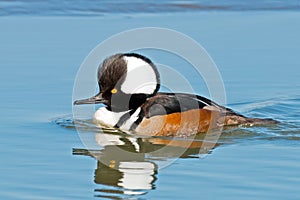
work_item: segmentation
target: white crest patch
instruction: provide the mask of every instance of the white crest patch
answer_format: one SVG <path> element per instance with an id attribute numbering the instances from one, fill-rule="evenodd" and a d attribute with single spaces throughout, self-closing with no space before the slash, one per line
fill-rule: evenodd
<path id="1" fill-rule="evenodd" d="M 157 78 L 154 70 L 150 64 L 139 58 L 132 56 L 125 56 L 123 57 L 127 64 L 127 73 L 124 82 L 121 86 L 121 90 L 125 93 L 130 94 L 135 94 L 139 93 L 148 94 L 153 94 L 157 86 Z"/>

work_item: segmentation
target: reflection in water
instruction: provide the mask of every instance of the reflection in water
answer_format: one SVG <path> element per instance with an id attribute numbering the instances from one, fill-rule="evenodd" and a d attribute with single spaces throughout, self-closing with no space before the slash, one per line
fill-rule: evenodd
<path id="1" fill-rule="evenodd" d="M 155 184 L 159 167 L 169 164 L 171 160 L 179 157 L 184 158 L 197 158 L 201 155 L 208 154 L 210 151 L 211 144 L 199 140 L 195 141 L 186 139 L 181 139 L 173 140 L 166 138 L 135 138 L 135 137 L 122 134 L 107 132 L 102 133 L 95 133 L 94 138 L 98 145 L 102 147 L 102 150 L 73 149 L 73 155 L 81 155 L 94 157 L 97 161 L 97 169 L 95 169 L 94 182 L 99 185 L 99 188 L 95 189 L 95 196 L 104 198 L 115 199 L 119 199 L 120 197 L 136 195 L 142 195 L 155 188 Z M 205 146 L 209 147 L 206 150 Z"/>
<path id="2" fill-rule="evenodd" d="M 97 189 L 95 189 L 95 196 L 112 199 L 122 199 L 127 197 L 138 198 L 138 196 L 147 193 L 150 189 L 155 189 L 159 172 L 159 168 L 169 161 L 178 157 L 185 158 L 198 158 L 210 153 L 213 144 L 208 142 L 203 142 L 203 138 L 199 136 L 193 140 L 187 139 L 170 140 L 170 138 L 138 138 L 121 133 L 115 130 L 105 130 L 104 133 L 99 133 L 99 128 L 95 127 L 92 120 L 76 120 L 76 128 L 78 132 L 82 132 L 81 136 L 92 133 L 91 140 L 96 142 L 97 150 L 74 149 L 72 154 L 77 155 L 91 156 L 96 159 L 97 167 L 95 170 L 94 181 L 97 185 Z M 221 144 L 230 144 L 239 142 L 260 141 L 266 142 L 275 140 L 294 141 L 298 142 L 300 139 L 300 129 L 299 112 L 300 98 L 295 98 L 273 99 L 258 104 L 249 102 L 238 104 L 232 107 L 237 107 L 249 116 L 260 117 L 267 117 L 263 113 L 282 122 L 278 124 L 270 126 L 236 127 L 226 127 L 214 148 Z M 75 129 L 75 125 L 74 120 L 71 115 L 55 118 L 54 123 L 62 127 L 69 129 Z"/>

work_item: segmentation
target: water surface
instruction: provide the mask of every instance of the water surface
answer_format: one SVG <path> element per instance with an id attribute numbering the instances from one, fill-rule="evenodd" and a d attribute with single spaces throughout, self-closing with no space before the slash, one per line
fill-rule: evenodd
<path id="1" fill-rule="evenodd" d="M 0 75 L 1 109 L 1 148 L 0 195 L 1 199 L 94 199 L 101 198 L 116 199 L 120 198 L 141 199 L 193 199 L 197 198 L 242 199 L 299 199 L 300 171 L 299 145 L 300 127 L 300 90 L 299 75 L 300 29 L 297 25 L 300 19 L 300 13 L 289 11 L 276 12 L 216 12 L 159 14 L 151 15 L 120 14 L 94 17 L 23 17 L 13 16 L 0 18 L 0 63 L 2 71 Z M 204 145 L 199 137 L 187 151 L 169 167 L 158 169 L 159 164 L 174 159 L 172 153 L 183 148 L 186 140 L 177 142 L 168 153 L 160 155 L 150 154 L 151 150 L 164 147 L 169 138 L 149 139 L 132 139 L 126 135 L 110 130 L 106 133 L 112 138 L 110 143 L 102 144 L 102 149 L 93 153 L 108 163 L 108 167 L 91 156 L 81 142 L 73 124 L 72 111 L 72 89 L 76 73 L 82 61 L 92 48 L 111 35 L 127 29 L 145 26 L 158 26 L 170 28 L 180 31 L 190 36 L 203 45 L 215 61 L 222 75 L 226 89 L 228 106 L 248 116 L 257 117 L 270 117 L 281 121 L 279 125 L 263 127 L 243 127 L 226 130 L 212 151 L 199 151 L 199 145 Z M 136 143 L 143 147 L 144 156 L 124 160 L 117 151 L 116 159 L 109 161 L 109 155 L 122 148 L 128 151 L 136 151 Z M 167 55 L 148 52 L 153 61 L 167 64 L 177 70 L 183 70 L 177 62 L 168 59 Z M 100 142 L 102 135 L 85 121 L 83 130 Z M 198 94 L 210 95 L 199 82 L 191 77 L 190 80 Z M 184 71 L 186 76 L 193 74 Z"/>
<path id="2" fill-rule="evenodd" d="M 153 1 L 151 2 L 143 0 L 132 0 L 128 1 L 116 0 L 112 1 L 108 0 L 97 1 L 93 0 L 88 1 L 82 0 L 76 0 L 76 2 L 69 0 L 50 0 L 46 1 L 40 0 L 1 0 L 0 3 L 1 8 L 0 15 L 5 16 L 17 15 L 24 16 L 32 15 L 37 16 L 100 16 L 121 13 L 126 13 L 130 14 L 135 13 L 165 13 L 184 12 L 219 11 L 299 11 L 300 7 L 300 4 L 298 0 L 251 0 L 243 0 L 245 1 L 233 0 L 230 1 L 226 0 L 213 1 L 203 0 L 196 0 L 182 1 L 178 0 L 174 1 L 170 0 Z"/>

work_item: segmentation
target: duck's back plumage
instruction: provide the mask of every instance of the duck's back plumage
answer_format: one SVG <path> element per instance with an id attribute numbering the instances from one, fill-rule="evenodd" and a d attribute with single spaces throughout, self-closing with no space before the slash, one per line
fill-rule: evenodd
<path id="1" fill-rule="evenodd" d="M 248 118 L 231 110 L 231 109 L 221 106 L 214 102 L 204 97 L 196 95 L 180 93 L 158 93 L 154 96 L 149 98 L 141 107 L 140 115 L 133 128 L 137 133 L 145 135 L 166 136 L 188 136 L 196 133 L 207 132 L 226 125 L 253 124 L 261 124 L 272 123 L 276 121 L 268 119 L 264 119 Z"/>

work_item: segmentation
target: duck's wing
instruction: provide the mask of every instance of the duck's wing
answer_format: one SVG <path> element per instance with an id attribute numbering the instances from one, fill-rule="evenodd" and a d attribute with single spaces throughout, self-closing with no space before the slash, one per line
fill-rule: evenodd
<path id="1" fill-rule="evenodd" d="M 216 103 L 204 97 L 197 95 L 182 93 L 159 93 L 152 97 L 147 99 L 147 102 L 143 105 L 143 109 L 145 117 L 149 118 L 154 116 L 161 115 L 170 114 L 178 112 L 183 112 L 196 109 L 205 109 L 210 110 L 217 111 L 225 115 L 234 115 L 243 116 L 236 113 L 232 110 Z"/>

